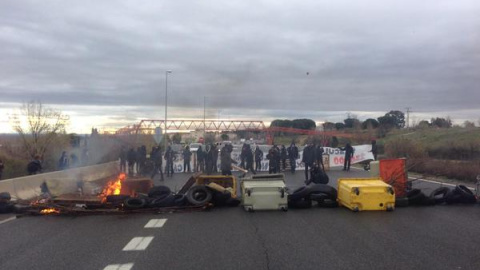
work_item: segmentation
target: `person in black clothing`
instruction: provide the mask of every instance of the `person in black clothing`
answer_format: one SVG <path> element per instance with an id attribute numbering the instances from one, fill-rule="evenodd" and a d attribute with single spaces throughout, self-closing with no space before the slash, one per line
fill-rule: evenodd
<path id="1" fill-rule="evenodd" d="M 158 172 L 160 172 L 161 180 L 162 181 L 164 181 L 163 171 L 162 168 L 163 162 L 163 158 L 160 147 L 153 147 L 150 155 L 150 159 L 153 161 L 154 167 L 151 177 L 153 179 Z"/>
<path id="2" fill-rule="evenodd" d="M 255 158 L 255 170 L 258 171 L 256 172 L 261 171 L 261 161 L 263 158 L 263 153 L 259 147 L 260 146 L 256 146 L 255 153 L 254 152 Z"/>
<path id="3" fill-rule="evenodd" d="M 274 146 L 276 153 L 276 157 L 275 155 L 276 161 L 276 173 L 279 173 L 281 170 L 281 151 L 279 147 L 277 146 L 279 145 L 274 145 Z"/>
<path id="4" fill-rule="evenodd" d="M 220 156 L 221 166 L 220 166 L 222 174 L 223 175 L 232 175 L 231 168 L 232 170 L 232 163 L 234 163 L 236 164 L 237 162 L 231 158 L 231 153 L 233 149 L 232 145 L 228 144 L 221 149 Z"/>
<path id="5" fill-rule="evenodd" d="M 351 159 L 353 157 L 354 153 L 354 149 L 348 142 L 345 147 L 340 149 L 345 151 L 344 163 L 344 167 L 343 170 L 345 171 L 349 171 L 350 167 Z"/>
<path id="6" fill-rule="evenodd" d="M 126 172 L 127 156 L 127 152 L 124 146 L 122 146 L 121 149 L 119 156 L 120 162 L 120 171 L 122 172 Z"/>
<path id="7" fill-rule="evenodd" d="M 137 154 L 132 146 L 128 152 L 127 154 L 128 170 L 128 174 L 131 176 L 135 175 L 134 174 L 134 169 L 136 161 L 137 155 Z"/>
<path id="8" fill-rule="evenodd" d="M 197 165 L 196 172 L 204 171 L 204 165 L 205 157 L 204 153 L 206 153 L 202 150 L 202 146 L 198 146 L 200 147 L 197 150 Z"/>
<path id="9" fill-rule="evenodd" d="M 323 170 L 324 170 L 323 157 L 324 150 L 322 146 L 321 145 L 317 145 L 317 147 L 315 149 L 315 153 L 316 165 L 322 169 Z"/>
<path id="10" fill-rule="evenodd" d="M 285 171 L 286 167 L 287 151 L 284 144 L 283 146 L 282 144 L 280 151 L 280 155 L 282 166 L 283 171 Z"/>
<path id="11" fill-rule="evenodd" d="M 27 170 L 29 175 L 34 175 L 38 173 L 42 172 L 42 163 L 39 155 L 36 155 L 34 159 L 35 160 L 30 161 L 27 166 Z"/>
<path id="12" fill-rule="evenodd" d="M 313 166 L 315 161 L 315 152 L 314 145 L 311 143 L 310 143 L 304 148 L 303 153 L 302 161 L 305 165 L 305 180 L 308 181 L 308 175 L 310 170 Z"/>
<path id="13" fill-rule="evenodd" d="M 246 170 L 251 170 L 253 174 L 257 174 L 256 173 L 253 167 L 254 158 L 253 153 L 249 144 L 247 144 L 246 151 L 246 155 L 245 159 L 246 163 Z"/>
<path id="14" fill-rule="evenodd" d="M 217 164 L 218 162 L 218 155 L 219 151 L 218 147 L 218 143 L 216 143 L 212 145 L 212 150 L 211 148 L 212 154 L 212 171 L 214 172 L 218 172 Z"/>
<path id="15" fill-rule="evenodd" d="M 170 145 L 168 147 L 165 153 L 166 167 L 166 173 L 167 177 L 172 177 L 174 172 L 173 163 L 173 162 L 176 158 L 175 154 Z"/>
<path id="16" fill-rule="evenodd" d="M 295 173 L 296 165 L 296 161 L 298 158 L 298 149 L 297 147 L 293 142 L 287 150 L 289 161 L 290 161 L 291 173 Z"/>
<path id="17" fill-rule="evenodd" d="M 278 163 L 279 158 L 280 154 L 275 146 L 273 146 L 269 151 L 267 155 L 267 159 L 269 160 L 269 174 L 276 173 L 278 173 L 279 168 Z"/>
<path id="18" fill-rule="evenodd" d="M 247 152 L 247 145 L 245 142 L 242 147 L 242 149 L 240 155 L 241 162 L 240 165 L 241 168 L 245 168 L 245 164 Z"/>
<path id="19" fill-rule="evenodd" d="M 212 153 L 216 150 L 212 150 L 215 148 L 210 144 L 208 144 L 205 153 L 205 170 L 207 175 L 208 175 L 212 174 L 214 163 L 213 165 L 213 160 L 214 154 Z"/>
<path id="20" fill-rule="evenodd" d="M 4 164 L 2 160 L 0 158 L 0 181 L 2 178 L 2 176 L 4 168 Z"/>
<path id="21" fill-rule="evenodd" d="M 142 146 L 138 148 L 137 153 L 137 172 L 142 172 L 146 162 L 147 158 L 147 152 L 146 147 L 147 146 L 143 145 Z"/>
<path id="22" fill-rule="evenodd" d="M 376 140 L 372 140 L 371 145 L 372 149 L 371 147 L 371 151 L 374 157 L 374 160 L 377 160 L 378 148 L 378 146 L 376 144 Z"/>
<path id="23" fill-rule="evenodd" d="M 188 166 L 188 171 L 190 174 L 191 170 L 190 164 L 191 156 L 192 154 L 188 145 L 187 145 L 184 150 L 183 153 L 183 157 L 184 161 L 183 170 L 184 168 L 183 172 L 186 172 Z"/>
<path id="24" fill-rule="evenodd" d="M 63 151 L 61 156 L 58 162 L 58 170 L 64 170 L 68 168 L 68 157 L 66 151 Z"/>

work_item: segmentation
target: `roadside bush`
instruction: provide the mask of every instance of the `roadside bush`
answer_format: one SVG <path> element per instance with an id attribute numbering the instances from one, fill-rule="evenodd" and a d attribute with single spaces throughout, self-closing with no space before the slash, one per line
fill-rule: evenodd
<path id="1" fill-rule="evenodd" d="M 411 169 L 413 171 L 419 173 L 430 175 L 438 176 L 442 176 L 447 178 L 460 180 L 472 182 L 476 182 L 476 176 L 480 174 L 480 161 L 460 161 L 444 160 L 426 159 L 422 164 Z"/>

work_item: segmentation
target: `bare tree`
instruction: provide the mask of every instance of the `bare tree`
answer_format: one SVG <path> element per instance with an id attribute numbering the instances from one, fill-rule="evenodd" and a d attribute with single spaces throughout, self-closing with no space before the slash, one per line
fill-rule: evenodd
<path id="1" fill-rule="evenodd" d="M 30 158 L 32 158 L 38 155 L 42 157 L 52 144 L 58 133 L 65 133 L 65 128 L 69 122 L 69 116 L 64 114 L 61 112 L 45 106 L 40 101 L 32 101 L 23 104 L 19 111 L 9 116 L 13 128 L 19 135 L 23 146 Z"/>

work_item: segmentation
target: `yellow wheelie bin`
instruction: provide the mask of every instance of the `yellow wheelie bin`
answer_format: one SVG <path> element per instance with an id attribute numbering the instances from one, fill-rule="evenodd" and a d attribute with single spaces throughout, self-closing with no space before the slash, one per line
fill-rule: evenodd
<path id="1" fill-rule="evenodd" d="M 380 210 L 393 211 L 395 207 L 395 192 L 393 186 L 386 184 L 381 178 L 346 178 L 338 180 L 338 203 L 350 209 L 355 212 L 369 210 Z"/>

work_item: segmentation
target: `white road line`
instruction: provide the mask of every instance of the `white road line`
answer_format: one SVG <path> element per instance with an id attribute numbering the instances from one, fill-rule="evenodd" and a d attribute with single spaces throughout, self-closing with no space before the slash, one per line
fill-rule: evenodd
<path id="1" fill-rule="evenodd" d="M 145 250 L 153 239 L 155 237 L 151 236 L 147 236 L 149 237 L 134 237 L 123 249 L 123 251 L 134 251 Z"/>
<path id="2" fill-rule="evenodd" d="M 163 227 L 167 219 L 152 219 L 143 227 L 146 228 L 159 228 Z"/>
<path id="3" fill-rule="evenodd" d="M 117 264 L 109 265 L 104 268 L 104 270 L 129 270 L 133 267 L 134 263 L 129 263 L 125 264 Z"/>
<path id="4" fill-rule="evenodd" d="M 2 221 L 0 221 L 0 224 L 3 224 L 16 219 L 16 217 L 14 216 L 9 218 L 8 218 Z"/>

